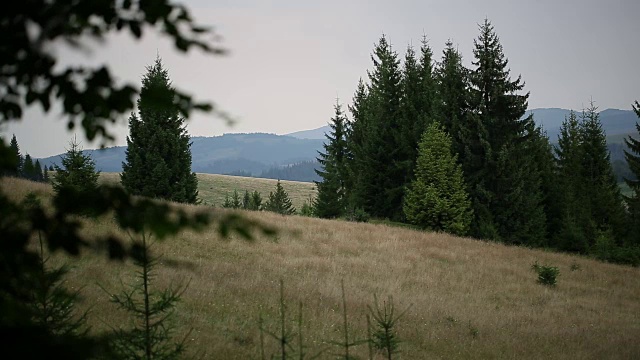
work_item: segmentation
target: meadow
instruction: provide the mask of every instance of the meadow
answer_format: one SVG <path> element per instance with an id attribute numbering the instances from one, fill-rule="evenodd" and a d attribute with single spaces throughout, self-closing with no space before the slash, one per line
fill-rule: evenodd
<path id="1" fill-rule="evenodd" d="M 203 205 L 209 205 L 221 207 L 224 202 L 227 195 L 231 197 L 236 189 L 242 199 L 245 191 L 253 192 L 257 191 L 262 194 L 263 203 L 267 200 L 270 192 L 275 191 L 277 180 L 260 178 L 198 173 L 198 192 Z M 308 203 L 310 198 L 316 194 L 315 183 L 281 180 L 282 186 L 288 193 L 294 207 L 299 211 L 306 200 Z M 100 181 L 106 183 L 114 184 L 120 182 L 119 173 L 100 173 Z"/>
<path id="2" fill-rule="evenodd" d="M 237 238 L 221 239 L 213 229 L 198 233 L 186 231 L 175 237 L 154 243 L 152 252 L 163 256 L 152 285 L 158 288 L 188 285 L 175 312 L 178 339 L 188 333 L 187 344 L 190 353 L 206 359 L 260 359 L 259 314 L 271 331 L 278 331 L 279 281 L 283 280 L 288 314 L 285 324 L 297 332 L 298 305 L 302 303 L 303 331 L 309 354 L 329 347 L 319 358 L 332 359 L 341 350 L 329 343 L 343 339 L 341 280 L 345 285 L 350 337 L 361 340 L 367 334 L 366 315 L 376 293 L 381 301 L 391 295 L 398 311 L 411 306 L 397 326 L 402 359 L 640 359 L 640 269 L 604 263 L 583 257 L 531 249 L 384 225 L 279 215 L 271 213 L 238 211 L 245 217 L 278 227 L 277 237 L 258 236 L 250 242 Z M 112 262 L 92 254 L 85 254 L 77 259 L 55 254 L 53 263 L 72 265 L 66 284 L 70 289 L 81 289 L 82 300 L 79 306 L 90 310 L 91 331 L 108 330 L 110 326 L 127 325 L 127 316 L 116 311 L 102 287 L 115 293 L 134 280 L 134 267 L 129 263 Z M 51 197 L 51 186 L 14 179 L 4 179 L 1 188 L 16 200 L 33 191 L 45 202 Z M 558 286 L 552 287 L 539 284 L 531 267 L 535 262 L 559 267 Z M 84 233 L 89 237 L 100 234 L 120 234 L 112 219 L 106 217 L 95 221 L 85 221 Z M 210 176 L 211 199 L 221 198 L 214 192 L 224 186 L 220 177 Z M 237 178 L 239 189 L 259 186 L 258 179 L 249 179 L 245 183 Z M 276 342 L 265 337 L 266 354 L 276 354 Z M 353 349 L 358 358 L 365 359 L 368 353 L 366 344 Z M 210 208 L 214 214 L 224 214 L 229 210 Z M 176 205 L 191 211 L 199 207 Z"/>

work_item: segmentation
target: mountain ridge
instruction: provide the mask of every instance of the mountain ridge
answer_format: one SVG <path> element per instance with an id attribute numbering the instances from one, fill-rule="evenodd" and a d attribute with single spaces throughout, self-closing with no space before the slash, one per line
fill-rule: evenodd
<path id="1" fill-rule="evenodd" d="M 299 131 L 280 135 L 262 132 L 256 133 L 227 133 L 213 137 L 199 136 L 192 137 L 192 170 L 199 173 L 222 174 L 242 173 L 257 176 L 267 173 L 276 178 L 280 174 L 291 174 L 292 168 L 298 164 L 315 160 L 325 140 L 324 133 L 330 129 L 328 125 L 319 128 Z M 603 128 L 607 134 L 613 161 L 622 157 L 624 147 L 622 139 L 629 134 L 636 134 L 635 124 L 638 119 L 632 110 L 606 109 L 600 112 Z M 556 144 L 562 122 L 571 110 L 559 108 L 540 108 L 526 111 L 525 117 L 532 113 L 537 124 L 542 126 L 552 142 Z M 94 159 L 97 169 L 103 172 L 120 172 L 125 158 L 126 145 L 101 149 L 89 149 L 83 151 Z M 55 163 L 60 164 L 61 154 L 39 159 L 41 164 L 48 167 Z M 297 170 L 308 172 L 301 167 Z"/>

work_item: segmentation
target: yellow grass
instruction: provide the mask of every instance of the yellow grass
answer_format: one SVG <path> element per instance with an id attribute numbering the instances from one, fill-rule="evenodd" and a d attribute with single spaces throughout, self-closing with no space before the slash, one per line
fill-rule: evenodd
<path id="1" fill-rule="evenodd" d="M 237 190 L 241 199 L 246 189 L 250 192 L 257 191 L 261 193 L 263 202 L 267 200 L 270 192 L 275 191 L 277 180 L 269 179 L 246 177 L 211 174 L 203 174 L 197 173 L 199 197 L 203 202 L 203 204 L 221 207 L 225 200 L 226 195 L 232 196 L 234 190 Z M 293 206 L 298 210 L 300 210 L 304 202 L 309 200 L 309 198 L 315 196 L 316 191 L 314 183 L 293 181 L 281 180 L 282 185 L 292 201 Z M 101 173 L 100 181 L 111 183 L 115 183 L 120 182 L 119 173 Z"/>
<path id="2" fill-rule="evenodd" d="M 222 240 L 212 231 L 196 234 L 189 232 L 154 245 L 154 251 L 164 256 L 154 286 L 161 287 L 190 282 L 176 313 L 177 323 L 183 331 L 193 329 L 188 340 L 189 349 L 212 359 L 259 359 L 258 313 L 262 312 L 270 329 L 277 331 L 278 281 L 283 278 L 289 312 L 287 324 L 293 326 L 298 303 L 302 301 L 305 338 L 311 352 L 329 341 L 342 339 L 340 281 L 344 278 L 352 338 L 363 338 L 366 332 L 365 314 L 375 292 L 381 299 L 392 293 L 398 310 L 413 305 L 397 325 L 402 359 L 442 358 L 446 359 L 640 359 L 640 269 L 602 263 L 587 258 L 502 245 L 446 235 L 378 225 L 314 219 L 295 216 L 285 217 L 270 213 L 242 212 L 245 216 L 279 226 L 281 231 L 276 241 L 262 238 L 250 243 L 236 239 Z M 83 307 L 92 306 L 91 317 L 95 332 L 105 328 L 104 322 L 113 325 L 126 324 L 126 318 L 109 304 L 108 297 L 96 284 L 115 292 L 134 278 L 131 264 L 112 263 L 89 254 L 71 262 L 74 266 L 67 285 L 76 288 L 83 286 Z M 535 261 L 560 267 L 560 275 L 556 289 L 537 284 L 531 266 Z M 3 190 L 19 198 L 32 189 L 46 195 L 46 186 L 13 180 L 2 184 Z M 107 218 L 97 222 L 89 222 L 85 230 L 88 235 L 114 232 L 115 224 Z M 354 350 L 360 358 L 367 358 L 366 345 Z M 268 341 L 268 354 L 276 351 L 273 341 Z M 327 353 L 323 358 L 334 358 Z"/>

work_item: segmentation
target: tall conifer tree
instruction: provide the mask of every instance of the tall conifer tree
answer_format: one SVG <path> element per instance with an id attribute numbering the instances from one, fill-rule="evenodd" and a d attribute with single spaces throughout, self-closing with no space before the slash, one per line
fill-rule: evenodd
<path id="1" fill-rule="evenodd" d="M 404 191 L 404 177 L 401 165 L 395 161 L 398 157 L 400 147 L 398 143 L 398 131 L 400 119 L 400 103 L 402 90 L 400 83 L 402 77 L 397 53 L 393 50 L 384 35 L 375 48 L 372 57 L 374 68 L 369 74 L 370 84 L 367 100 L 366 123 L 366 134 L 362 148 L 363 158 L 356 160 L 361 162 L 359 169 L 362 173 L 363 179 L 358 185 L 362 203 L 358 205 L 370 214 L 377 217 L 397 219 L 402 216 L 402 199 Z"/>
<path id="2" fill-rule="evenodd" d="M 132 113 L 129 120 L 130 133 L 127 141 L 126 160 L 123 164 L 121 179 L 123 186 L 132 194 L 158 198 L 185 203 L 197 203 L 197 179 L 195 173 L 191 172 L 192 161 L 190 148 L 191 144 L 182 118 L 175 103 L 175 94 L 169 78 L 168 72 L 163 66 L 160 58 L 157 58 L 153 66 L 147 67 L 147 72 L 143 78 L 138 105 L 139 115 Z"/>
<path id="3" fill-rule="evenodd" d="M 588 238 L 591 246 L 595 244 L 596 239 L 601 231 L 611 231 L 620 246 L 623 239 L 623 224 L 624 214 L 620 190 L 613 172 L 610 160 L 610 155 L 607 147 L 606 136 L 599 119 L 596 107 L 592 101 L 590 106 L 583 112 L 581 122 L 582 141 L 581 145 L 582 175 L 584 182 L 583 194 L 587 201 L 582 204 L 589 213 L 591 220 L 590 224 L 585 224 Z"/>
<path id="4" fill-rule="evenodd" d="M 348 106 L 352 119 L 346 128 L 347 151 L 346 158 L 348 173 L 346 188 L 348 193 L 347 206 L 351 209 L 358 207 L 363 207 L 365 200 L 364 185 L 366 181 L 364 169 L 366 165 L 366 161 L 367 155 L 364 148 L 365 140 L 368 135 L 368 122 L 367 111 L 368 89 L 363 80 L 359 79 L 356 91 L 353 97 L 353 104 Z"/>
<path id="5" fill-rule="evenodd" d="M 628 206 L 629 218 L 630 222 L 629 231 L 628 242 L 636 245 L 640 244 L 640 163 L 640 125 L 637 121 L 636 126 L 639 137 L 635 138 L 629 136 L 628 139 L 625 139 L 625 143 L 629 149 L 629 151 L 625 151 L 625 158 L 631 171 L 636 176 L 635 180 L 629 179 L 625 179 L 625 181 L 631 190 L 631 195 L 625 198 Z M 637 100 L 633 106 L 633 110 L 640 119 L 640 104 Z"/>
<path id="6" fill-rule="evenodd" d="M 528 105 L 527 101 L 529 94 L 517 94 L 525 88 L 520 76 L 515 81 L 511 80 L 508 62 L 504 55 L 502 46 L 490 22 L 486 19 L 480 27 L 480 35 L 474 42 L 475 69 L 470 73 L 471 87 L 471 104 L 474 112 L 473 119 L 477 119 L 481 125 L 479 144 L 476 155 L 484 164 L 468 176 L 477 179 L 471 191 L 476 214 L 474 235 L 483 238 L 495 238 L 511 243 L 526 243 L 541 241 L 546 232 L 543 209 L 539 169 L 528 149 L 533 127 L 533 117 L 523 118 Z"/>
<path id="7" fill-rule="evenodd" d="M 9 149 L 11 153 L 11 157 L 9 161 L 11 161 L 13 168 L 7 172 L 7 175 L 16 177 L 21 176 L 22 172 L 23 163 L 23 159 L 20 153 L 20 149 L 15 135 L 14 133 L 10 142 Z"/>
<path id="8" fill-rule="evenodd" d="M 560 189 L 557 201 L 561 206 L 560 220 L 560 226 L 557 233 L 551 235 L 555 246 L 562 250 L 587 253 L 589 242 L 585 237 L 584 227 L 590 220 L 584 204 L 586 200 L 584 193 L 584 180 L 582 176 L 582 135 L 580 122 L 575 112 L 571 111 L 568 117 L 563 121 L 558 139 L 558 144 L 555 149 L 558 185 Z"/>
<path id="9" fill-rule="evenodd" d="M 326 140 L 324 146 L 324 152 L 319 152 L 318 162 L 322 165 L 322 170 L 316 170 L 316 173 L 322 177 L 322 182 L 316 182 L 318 192 L 314 202 L 314 211 L 316 216 L 323 218 L 333 218 L 342 216 L 346 210 L 346 198 L 347 166 L 346 162 L 347 158 L 346 128 L 347 122 L 346 118 L 342 111 L 341 104 L 337 100 L 334 108 L 335 114 L 330 123 L 331 133 L 325 134 Z"/>

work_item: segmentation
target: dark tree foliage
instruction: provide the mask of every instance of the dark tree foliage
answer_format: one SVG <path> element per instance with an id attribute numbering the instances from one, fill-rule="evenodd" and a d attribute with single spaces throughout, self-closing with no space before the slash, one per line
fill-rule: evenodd
<path id="1" fill-rule="evenodd" d="M 296 210 L 293 206 L 290 199 L 288 194 L 281 185 L 280 180 L 278 180 L 276 186 L 275 192 L 270 192 L 269 196 L 267 200 L 264 205 L 264 210 L 273 212 L 284 215 L 290 215 L 295 214 Z"/>
<path id="2" fill-rule="evenodd" d="M 361 205 L 364 201 L 364 183 L 366 180 L 362 171 L 365 164 L 365 160 L 366 155 L 364 147 L 368 126 L 366 114 L 367 108 L 368 91 L 366 86 L 362 79 L 359 79 L 356 91 L 353 97 L 352 104 L 348 106 L 352 119 L 346 128 L 347 149 L 346 160 L 348 171 L 346 187 L 348 190 L 348 205 L 350 209 Z"/>
<path id="3" fill-rule="evenodd" d="M 400 148 L 396 161 L 401 167 L 403 174 L 403 181 L 406 185 L 413 179 L 415 166 L 418 155 L 418 145 L 420 139 L 433 115 L 433 110 L 435 94 L 435 86 L 433 76 L 432 53 L 427 41 L 423 38 L 419 61 L 412 47 L 408 47 L 405 57 L 401 83 L 402 88 L 401 107 L 396 141 Z"/>
<path id="4" fill-rule="evenodd" d="M 197 203 L 197 177 L 191 170 L 190 138 L 186 131 L 183 118 L 179 116 L 179 109 L 171 102 L 175 92 L 172 88 L 167 70 L 163 68 L 162 61 L 158 57 L 153 66 L 148 67 L 142 82 L 142 87 L 138 104 L 139 115 L 132 113 L 129 122 L 130 134 L 127 140 L 126 159 L 122 166 L 121 180 L 124 188 L 132 194 L 185 203 Z"/>
<path id="5" fill-rule="evenodd" d="M 632 191 L 631 195 L 625 198 L 628 208 L 630 224 L 628 231 L 628 240 L 630 244 L 636 245 L 640 245 L 640 159 L 640 125 L 636 122 L 636 127 L 639 137 L 635 138 L 630 136 L 624 141 L 630 151 L 625 151 L 625 158 L 631 172 L 635 175 L 635 179 L 628 178 L 624 180 Z M 640 119 L 640 104 L 637 100 L 632 108 Z"/>
<path id="6" fill-rule="evenodd" d="M 9 176 L 17 177 L 21 176 L 22 172 L 23 163 L 23 159 L 21 155 L 20 150 L 15 134 L 14 134 L 11 139 L 9 147 L 9 151 L 7 159 L 7 170 L 0 172 L 2 174 Z"/>
<path id="7" fill-rule="evenodd" d="M 624 213 L 620 191 L 612 169 L 609 152 L 606 145 L 606 136 L 599 119 L 596 107 L 592 101 L 590 106 L 583 112 L 580 125 L 580 130 L 582 134 L 580 151 L 581 157 L 581 175 L 583 182 L 582 193 L 586 201 L 581 204 L 589 216 L 590 222 L 583 225 L 590 246 L 595 245 L 596 239 L 602 231 L 611 231 L 620 246 L 623 238 L 623 230 Z"/>
<path id="8" fill-rule="evenodd" d="M 441 62 L 435 71 L 435 81 L 438 101 L 435 104 L 435 112 L 440 120 L 446 132 L 451 135 L 453 151 L 458 154 L 458 159 L 465 169 L 471 170 L 467 160 L 466 156 L 474 153 L 468 147 L 473 143 L 464 141 L 471 135 L 478 133 L 467 134 L 462 131 L 472 132 L 473 129 L 469 129 L 469 125 L 468 120 L 470 116 L 470 110 L 469 71 L 462 65 L 462 57 L 458 51 L 453 47 L 453 43 L 450 40 L 446 42 Z"/>
<path id="9" fill-rule="evenodd" d="M 35 165 L 32 158 L 29 154 L 26 154 L 23 161 L 22 172 L 21 177 L 26 179 L 33 180 L 37 177 L 37 172 L 35 168 Z"/>
<path id="10" fill-rule="evenodd" d="M 53 179 L 52 184 L 53 188 L 56 193 L 60 193 L 65 189 L 71 189 L 76 192 L 81 193 L 92 193 L 96 191 L 98 187 L 99 172 L 95 168 L 95 163 L 89 155 L 85 155 L 75 139 L 70 143 L 70 147 L 61 159 L 62 167 L 55 165 L 55 169 L 56 173 Z"/>
<path id="11" fill-rule="evenodd" d="M 360 207 L 375 217 L 398 219 L 402 214 L 402 198 L 404 191 L 404 177 L 401 165 L 396 161 L 401 147 L 398 142 L 398 131 L 400 124 L 400 105 L 402 90 L 400 82 L 402 77 L 397 53 L 393 50 L 384 35 L 375 48 L 372 57 L 374 68 L 369 74 L 370 85 L 368 91 L 366 102 L 366 111 L 357 115 L 365 118 L 363 129 L 362 143 L 359 150 L 361 158 L 356 153 L 357 169 L 360 173 L 360 179 L 356 184 L 355 194 L 356 200 L 355 207 Z"/>
<path id="12" fill-rule="evenodd" d="M 132 109 L 137 91 L 132 84 L 117 85 L 108 67 L 72 66 L 59 65 L 54 50 L 61 41 L 79 48 L 86 39 L 104 39 L 108 34 L 123 31 L 139 39 L 145 31 L 159 32 L 174 43 L 176 49 L 185 52 L 196 47 L 209 54 L 222 53 L 207 37 L 212 32 L 196 24 L 185 7 L 171 3 L 167 0 L 129 1 L 100 0 L 88 2 L 63 2 L 39 0 L 26 0 L 6 7 L 0 15 L 0 33 L 4 34 L 0 55 L 0 125 L 21 119 L 24 108 L 39 104 L 47 113 L 58 103 L 70 129 L 78 125 L 89 140 L 102 140 L 103 145 L 114 138 L 105 125 L 116 122 Z M 34 320 L 34 314 L 28 303 L 35 276 L 40 268 L 39 255 L 30 242 L 39 231 L 42 235 L 44 244 L 49 251 L 61 251 L 77 256 L 85 247 L 120 260 L 133 252 L 120 238 L 109 235 L 86 241 L 81 233 L 82 226 L 76 215 L 86 213 L 89 208 L 96 217 L 109 213 L 122 231 L 139 232 L 145 227 L 161 239 L 185 228 L 202 229 L 212 221 L 211 214 L 205 211 L 190 213 L 147 199 L 136 199 L 127 194 L 119 186 L 103 186 L 90 195 L 67 189 L 55 195 L 49 208 L 38 205 L 29 209 L 0 192 L 0 300 L 0 332 L 3 336 L 3 353 L 18 354 L 23 359 L 43 359 L 53 354 L 66 359 L 84 359 L 97 356 L 103 342 L 101 337 L 93 335 L 76 338 L 53 334 Z M 194 110 L 212 111 L 212 104 L 196 102 L 189 96 L 176 90 L 171 102 L 177 106 L 182 116 L 187 117 Z M 219 232 L 225 236 L 236 230 L 243 236 L 251 236 L 247 226 L 257 225 L 232 215 L 219 219 Z M 0 142 L 0 173 L 16 168 L 8 145 L 4 140 Z"/>
<path id="13" fill-rule="evenodd" d="M 533 120 L 531 116 L 522 119 L 528 105 L 527 101 L 529 94 L 519 95 L 524 86 L 520 76 L 515 81 L 511 80 L 507 60 L 504 55 L 502 46 L 490 22 L 486 19 L 480 27 L 480 35 L 474 42 L 475 69 L 470 73 L 471 93 L 471 104 L 474 112 L 470 122 L 473 136 L 480 139 L 469 143 L 476 145 L 472 151 L 477 151 L 473 156 L 480 162 L 472 167 L 469 174 L 470 189 L 476 215 L 472 232 L 476 237 L 500 239 L 506 242 L 527 244 L 533 241 L 540 241 L 546 232 L 543 209 L 539 171 L 528 149 L 533 127 Z M 514 201 L 519 201 L 522 205 L 514 207 Z"/>
<path id="14" fill-rule="evenodd" d="M 262 209 L 262 199 L 261 194 L 257 191 L 255 189 L 251 196 L 249 207 L 249 211 L 250 210 L 258 211 Z"/>
<path id="15" fill-rule="evenodd" d="M 330 133 L 325 134 L 327 141 L 323 144 L 324 152 L 319 152 L 319 156 L 317 160 L 323 168 L 315 171 L 323 180 L 319 182 L 315 182 L 317 187 L 317 195 L 313 202 L 314 212 L 316 216 L 323 218 L 333 218 L 340 217 L 345 214 L 347 197 L 346 190 L 347 176 L 347 154 L 346 131 L 347 121 L 346 116 L 343 114 L 341 104 L 338 101 L 334 107 L 335 113 L 329 124 L 331 129 Z"/>

